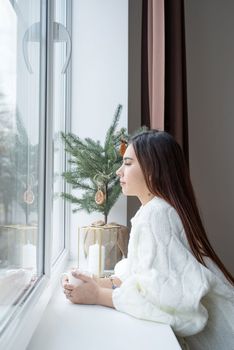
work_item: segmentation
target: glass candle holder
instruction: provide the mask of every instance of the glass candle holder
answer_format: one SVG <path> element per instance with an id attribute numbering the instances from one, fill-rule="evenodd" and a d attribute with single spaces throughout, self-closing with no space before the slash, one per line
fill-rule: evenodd
<path id="1" fill-rule="evenodd" d="M 119 225 L 110 225 L 107 224 L 102 226 L 87 226 L 79 228 L 78 233 L 78 267 L 79 269 L 88 271 L 99 277 L 101 277 L 109 273 L 113 272 L 115 264 L 122 259 L 122 255 L 118 247 L 118 233 Z"/>

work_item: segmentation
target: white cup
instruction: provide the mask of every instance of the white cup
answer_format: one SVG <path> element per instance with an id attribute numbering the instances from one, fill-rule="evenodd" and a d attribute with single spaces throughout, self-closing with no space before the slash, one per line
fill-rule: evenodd
<path id="1" fill-rule="evenodd" d="M 72 275 L 73 272 L 78 272 L 87 276 L 91 276 L 93 275 L 86 271 L 76 270 L 78 269 L 75 269 L 71 270 L 62 274 L 61 279 L 61 281 L 62 287 L 67 279 L 68 281 L 66 282 L 75 286 L 79 286 L 83 284 L 84 283 L 81 279 L 77 278 Z"/>

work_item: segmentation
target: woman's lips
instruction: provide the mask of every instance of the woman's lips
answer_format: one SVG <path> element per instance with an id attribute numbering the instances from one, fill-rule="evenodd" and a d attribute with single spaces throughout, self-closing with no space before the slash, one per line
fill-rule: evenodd
<path id="1" fill-rule="evenodd" d="M 126 185 L 125 184 L 125 182 L 120 182 L 120 186 Z"/>

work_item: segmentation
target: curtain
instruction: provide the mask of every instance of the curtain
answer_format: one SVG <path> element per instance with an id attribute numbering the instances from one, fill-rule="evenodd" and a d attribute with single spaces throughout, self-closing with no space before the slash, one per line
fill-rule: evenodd
<path id="1" fill-rule="evenodd" d="M 188 164 L 189 162 L 188 129 L 187 100 L 186 71 L 185 37 L 184 10 L 184 5 L 183 0 L 164 0 L 165 6 L 165 95 L 164 100 L 165 104 L 165 114 L 164 116 L 165 130 L 172 134 L 183 149 Z"/>
<path id="2" fill-rule="evenodd" d="M 144 125 L 150 128 L 151 122 L 150 124 L 150 119 L 149 96 L 149 87 L 148 64 L 148 26 L 147 28 L 148 22 L 148 1 L 143 0 L 142 5 L 142 34 L 141 57 L 141 125 Z"/>
<path id="3" fill-rule="evenodd" d="M 143 124 L 152 128 L 156 128 L 160 130 L 164 130 L 164 63 L 165 59 L 164 54 L 165 50 L 164 47 L 165 43 L 164 36 L 164 0 L 156 0 L 158 1 L 151 0 L 145 1 L 143 0 L 142 29 L 142 112 Z"/>
<path id="4" fill-rule="evenodd" d="M 186 85 L 186 66 L 185 43 L 184 6 L 183 0 L 143 0 L 142 15 L 142 77 L 141 112 L 142 117 L 141 124 L 149 127 L 167 131 L 174 136 L 183 149 L 188 164 L 189 162 L 188 133 L 187 100 Z"/>

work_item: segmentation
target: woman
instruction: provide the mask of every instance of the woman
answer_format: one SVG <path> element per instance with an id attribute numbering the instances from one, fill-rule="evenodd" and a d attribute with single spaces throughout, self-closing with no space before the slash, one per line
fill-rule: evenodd
<path id="1" fill-rule="evenodd" d="M 115 275 L 110 279 L 103 279 L 91 278 L 81 274 L 75 276 L 85 282 L 78 288 L 68 284 L 64 286 L 64 291 L 67 297 L 74 303 L 97 304 L 113 307 L 120 311 L 125 312 L 135 317 L 170 324 L 178 338 L 185 337 L 191 349 L 201 350 L 208 349 L 233 349 L 234 339 L 234 293 L 233 289 L 234 279 L 224 266 L 212 248 L 208 240 L 199 215 L 187 167 L 180 147 L 169 133 L 151 130 L 139 134 L 133 137 L 125 152 L 122 165 L 117 171 L 124 194 L 138 197 L 142 205 L 132 220 L 132 225 L 127 258 L 119 262 L 115 267 Z"/>

